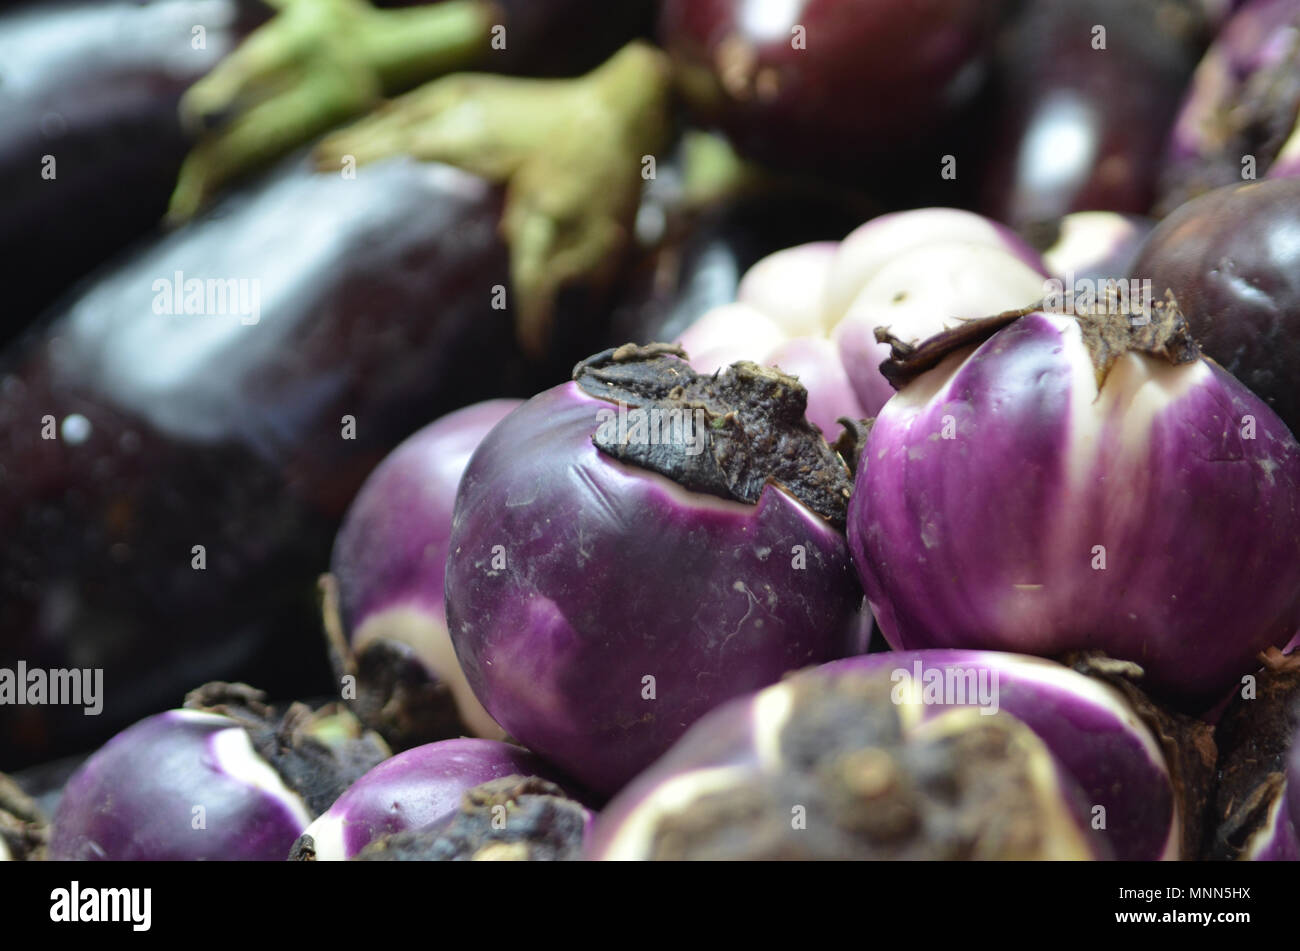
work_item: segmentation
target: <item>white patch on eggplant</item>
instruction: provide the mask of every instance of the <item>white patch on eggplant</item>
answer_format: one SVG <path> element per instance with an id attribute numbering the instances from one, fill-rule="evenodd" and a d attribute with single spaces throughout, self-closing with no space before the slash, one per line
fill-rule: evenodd
<path id="1" fill-rule="evenodd" d="M 247 731 L 242 727 L 233 727 L 217 732 L 208 738 L 209 747 L 221 771 L 233 779 L 263 793 L 269 798 L 279 803 L 292 818 L 299 829 L 304 829 L 313 821 L 306 805 L 300 796 L 288 787 L 273 767 L 254 750 Z"/>

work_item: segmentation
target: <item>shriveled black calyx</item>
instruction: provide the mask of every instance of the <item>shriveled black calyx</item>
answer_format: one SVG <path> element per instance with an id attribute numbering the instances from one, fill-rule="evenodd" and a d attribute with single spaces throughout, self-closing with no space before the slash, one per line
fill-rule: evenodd
<path id="1" fill-rule="evenodd" d="M 328 572 L 319 579 L 323 622 L 331 665 L 337 678 L 353 676 L 356 689 L 355 699 L 349 701 L 349 708 L 365 726 L 377 731 L 395 753 L 431 742 L 467 735 L 470 731 L 461 721 L 454 695 L 448 684 L 434 677 L 409 644 L 382 637 L 373 638 L 358 651 L 354 651 L 345 634 L 341 618 L 336 580 Z"/>
<path id="2" fill-rule="evenodd" d="M 586 394 L 612 403 L 610 418 L 598 426 L 592 442 L 611 457 L 661 474 L 692 490 L 753 504 L 768 481 L 777 484 L 842 531 L 852 486 L 849 469 L 805 416 L 808 392 L 796 378 L 775 369 L 743 361 L 713 375 L 701 375 L 690 367 L 681 348 L 667 344 L 627 345 L 585 359 L 575 367 L 573 379 Z"/>
<path id="3" fill-rule="evenodd" d="M 1099 389 L 1118 359 L 1130 351 L 1162 359 L 1174 366 L 1193 362 L 1202 356 L 1171 291 L 1163 301 L 1124 300 L 1114 284 L 1108 284 L 1097 300 L 1074 308 L 1084 343 L 1090 355 Z M 890 344 L 891 356 L 881 364 L 880 371 L 895 389 L 899 389 L 959 350 L 982 343 L 1016 320 L 1033 313 L 1054 313 L 1041 302 L 1031 306 L 983 318 L 957 320 L 956 326 L 918 343 L 901 340 L 882 327 L 875 330 L 876 341 Z"/>
<path id="4" fill-rule="evenodd" d="M 35 802 L 9 777 L 0 772 L 0 841 L 11 860 L 22 861 L 45 860 L 48 837 L 48 821 Z"/>
<path id="5" fill-rule="evenodd" d="M 780 735 L 781 770 L 759 782 L 748 781 L 706 794 L 658 822 L 650 857 L 662 860 L 808 859 L 950 860 L 1060 858 L 1095 857 L 1075 820 L 1077 806 L 1041 783 L 1038 757 L 1050 755 L 1022 723 L 1002 712 L 987 716 L 972 708 L 958 708 L 919 728 L 906 728 L 892 699 L 888 673 L 824 679 L 794 679 L 793 709 Z"/>
<path id="6" fill-rule="evenodd" d="M 1217 766 L 1217 791 L 1206 839 L 1205 858 L 1236 859 L 1263 828 L 1278 797 L 1283 794 L 1286 775 L 1286 756 L 1294 738 L 1300 733 L 1300 651 L 1288 656 L 1273 648 L 1263 655 L 1264 668 L 1256 675 L 1253 697 L 1239 692 L 1221 718 L 1215 732 L 1219 755 Z"/>
<path id="7" fill-rule="evenodd" d="M 1181 827 L 1180 833 L 1180 855 L 1188 860 L 1200 854 L 1206 833 L 1213 823 L 1210 811 L 1215 789 L 1215 765 L 1218 755 L 1214 728 L 1200 719 L 1176 712 L 1154 701 L 1140 686 L 1145 674 L 1141 666 L 1132 662 L 1113 659 L 1100 652 L 1086 651 L 1067 654 L 1059 660 L 1077 672 L 1101 681 L 1118 690 L 1159 743 L 1169 774 Z"/>
<path id="8" fill-rule="evenodd" d="M 266 703 L 266 694 L 245 684 L 211 682 L 189 693 L 183 707 L 223 715 L 237 721 L 248 733 L 253 748 L 274 767 L 287 786 L 301 796 L 313 818 L 326 811 L 341 794 L 359 778 L 392 754 L 380 735 L 366 729 L 341 703 L 328 703 L 315 710 L 298 701 L 279 711 Z"/>
<path id="9" fill-rule="evenodd" d="M 582 805 L 566 797 L 559 787 L 537 777 L 525 777 L 514 775 L 490 781 L 465 792 L 460 809 L 449 821 L 439 822 L 425 828 L 387 835 L 370 844 L 356 857 L 359 861 L 550 861 L 577 860 L 581 854 L 589 815 Z"/>

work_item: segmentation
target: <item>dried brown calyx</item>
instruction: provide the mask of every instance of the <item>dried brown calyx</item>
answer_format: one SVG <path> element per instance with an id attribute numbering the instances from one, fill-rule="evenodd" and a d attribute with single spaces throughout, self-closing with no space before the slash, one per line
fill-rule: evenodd
<path id="1" fill-rule="evenodd" d="M 698 374 L 686 363 L 684 350 L 668 344 L 627 345 L 597 354 L 576 365 L 572 378 L 586 394 L 616 404 L 607 422 L 600 425 L 593 436 L 594 445 L 612 457 L 662 474 L 689 489 L 753 505 L 768 482 L 777 484 L 842 531 L 852 486 L 849 469 L 805 415 L 808 393 L 794 376 L 749 362 L 739 362 L 713 375 Z"/>
<path id="2" fill-rule="evenodd" d="M 590 815 L 582 805 L 567 797 L 558 786 L 537 777 L 510 776 L 484 783 L 465 792 L 458 812 L 451 819 L 425 828 L 384 836 L 357 855 L 357 860 L 378 861 L 546 861 L 577 860 L 581 854 Z"/>
<path id="3" fill-rule="evenodd" d="M 940 860 L 1094 858 L 1098 845 L 1083 832 L 1081 798 L 1076 786 L 1064 778 L 1043 743 L 1020 721 L 1004 713 L 986 715 L 974 707 L 953 708 L 917 723 L 904 722 L 903 707 L 894 704 L 887 672 L 831 679 L 811 677 L 789 681 L 793 705 L 779 736 L 780 764 L 759 779 L 749 775 L 700 795 L 686 808 L 663 815 L 654 833 L 649 856 L 658 859 L 913 859 Z"/>
<path id="4" fill-rule="evenodd" d="M 1126 353 L 1135 352 L 1164 360 L 1172 365 L 1187 364 L 1202 356 L 1172 293 L 1168 291 L 1164 300 L 1152 302 L 1122 298 L 1114 282 L 1108 282 L 1099 298 L 1073 305 L 1071 315 L 1077 322 L 1094 367 L 1098 388 L 1102 386 L 1116 360 Z M 999 331 L 1017 320 L 1034 313 L 1054 314 L 1053 309 L 1040 302 L 1031 306 L 983 318 L 957 320 L 956 326 L 919 342 L 909 342 L 893 336 L 887 328 L 876 328 L 876 340 L 890 345 L 891 355 L 880 367 L 881 373 L 898 390 L 957 351 L 984 343 Z"/>
<path id="5" fill-rule="evenodd" d="M 330 703 L 315 709 L 297 701 L 280 710 L 266 703 L 266 693 L 244 684 L 210 682 L 189 693 L 183 708 L 224 715 L 239 723 L 247 731 L 253 748 L 274 767 L 286 784 L 301 796 L 313 816 L 323 813 L 356 780 L 391 755 L 391 750 L 379 735 L 366 729 L 341 703 Z"/>

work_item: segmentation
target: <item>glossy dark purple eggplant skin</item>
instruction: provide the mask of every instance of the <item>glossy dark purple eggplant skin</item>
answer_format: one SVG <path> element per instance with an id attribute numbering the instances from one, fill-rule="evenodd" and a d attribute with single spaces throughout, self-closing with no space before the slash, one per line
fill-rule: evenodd
<path id="1" fill-rule="evenodd" d="M 1203 352 L 1221 364 L 1271 406 L 1294 433 L 1300 430 L 1300 390 L 1296 382 L 1296 369 L 1300 364 L 1300 201 L 1300 179 L 1276 179 L 1221 187 L 1186 203 L 1169 215 L 1148 238 L 1131 270 L 1134 278 L 1151 281 L 1157 299 L 1172 290 Z"/>
<path id="2" fill-rule="evenodd" d="M 490 71 L 543 76 L 575 76 L 594 68 L 628 41 L 652 34 L 656 0 L 487 0 L 498 13 L 507 33 L 507 49 L 490 51 L 482 68 Z"/>
<path id="3" fill-rule="evenodd" d="M 13 336 L 87 272 L 154 228 L 164 213 L 182 161 L 191 144 L 183 132 L 177 110 L 181 94 L 270 12 L 255 0 L 110 0 L 98 3 L 82 1 L 18 5 L 0 15 L 0 167 L 0 261 L 7 276 L 0 342 Z M 192 28 L 204 25 L 206 50 L 192 49 Z M 55 179 L 42 178 L 45 155 L 55 157 Z"/>
<path id="4" fill-rule="evenodd" d="M 881 162 L 924 140 L 972 100 L 980 87 L 993 26 L 1005 4 L 1000 0 L 806 0 L 779 4 L 768 0 L 662 0 L 659 24 L 659 39 L 681 71 L 681 86 L 699 118 L 718 124 L 743 153 L 775 166 L 807 171 L 860 172 L 862 161 Z M 804 27 L 805 47 L 795 48 L 795 28 Z"/>
<path id="5" fill-rule="evenodd" d="M 104 276 L 0 360 L 0 667 L 104 667 L 104 713 L 90 718 L 71 706 L 7 706 L 0 736 L 0 760 L 8 769 L 91 745 L 137 717 L 178 702 L 188 688 L 209 679 L 258 679 L 275 696 L 338 693 L 328 673 L 314 589 L 344 510 L 369 470 L 404 437 L 443 412 L 484 397 L 528 393 L 543 383 L 511 358 L 512 315 L 492 308 L 493 286 L 508 284 L 507 252 L 498 235 L 501 195 L 481 180 L 443 166 L 394 159 L 361 168 L 355 180 L 309 173 L 297 161 L 228 198 L 205 215 Z M 154 284 L 179 269 L 194 277 L 266 275 L 259 322 L 216 331 L 218 318 L 153 314 Z M 46 415 L 61 427 L 60 439 L 41 439 Z M 193 545 L 205 545 L 206 569 L 193 569 Z M 343 438 L 343 415 L 355 416 L 355 439 Z"/>
<path id="6" fill-rule="evenodd" d="M 1028 0 L 999 39 L 994 85 L 998 102 L 986 131 L 987 161 L 982 190 L 981 211 L 1014 227 L 1054 220 L 1074 211 L 1101 210 L 1143 214 L 1151 207 L 1169 129 L 1209 32 L 1203 9 L 1191 0 Z M 1105 27 L 1105 49 L 1094 49 L 1094 27 Z"/>

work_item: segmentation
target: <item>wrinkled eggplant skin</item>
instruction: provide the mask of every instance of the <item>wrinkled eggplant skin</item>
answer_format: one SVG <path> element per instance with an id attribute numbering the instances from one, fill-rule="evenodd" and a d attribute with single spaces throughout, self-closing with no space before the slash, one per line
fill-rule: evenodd
<path id="1" fill-rule="evenodd" d="M 11 338 L 90 270 L 155 227 L 166 208 L 181 162 L 191 144 L 182 130 L 177 108 L 183 90 L 210 70 L 245 35 L 269 14 L 257 0 L 160 0 L 93 3 L 82 2 L 29 4 L 0 14 L 0 256 L 7 274 L 5 311 L 0 320 L 0 341 Z M 206 28 L 206 50 L 192 49 L 192 28 L 201 24 Z M 45 155 L 55 157 L 55 179 L 42 178 Z"/>
<path id="2" fill-rule="evenodd" d="M 1181 206 L 1165 219 L 1147 240 L 1132 269 L 1133 278 L 1152 281 L 1152 291 L 1157 299 L 1172 290 L 1203 352 L 1226 368 L 1276 411 L 1293 433 L 1300 431 L 1300 391 L 1296 387 L 1295 368 L 1300 362 L 1300 242 L 1300 179 L 1279 179 L 1221 187 Z"/>
<path id="3" fill-rule="evenodd" d="M 455 407 L 510 390 L 521 396 L 538 386 L 511 358 L 512 315 L 491 308 L 492 286 L 508 283 L 507 251 L 498 235 L 501 195 L 481 180 L 442 166 L 395 160 L 364 167 L 353 181 L 308 173 L 298 160 L 230 197 L 199 220 L 122 264 L 4 354 L 0 367 L 0 667 L 104 667 L 104 713 L 90 718 L 74 706 L 7 706 L 0 736 L 0 759 L 9 769 L 90 745 L 144 714 L 180 701 L 184 691 L 207 679 L 255 679 L 276 696 L 332 693 L 314 591 L 345 506 L 383 455 L 423 423 Z M 188 277 L 262 275 L 267 292 L 259 322 L 225 335 L 211 332 L 217 318 L 154 315 L 152 282 L 183 268 Z M 42 440 L 42 417 L 59 420 L 60 439 Z M 71 413 L 86 417 L 90 433 L 78 443 L 77 423 L 63 424 Z M 193 545 L 206 548 L 206 570 L 192 569 Z M 341 436 L 345 413 L 356 418 L 355 439 Z"/>
<path id="4" fill-rule="evenodd" d="M 925 140 L 969 102 L 981 87 L 994 25 L 1005 4 L 998 0 L 815 0 L 775 3 L 770 0 L 663 0 L 658 28 L 660 40 L 682 72 L 681 84 L 698 117 L 718 124 L 743 153 L 775 166 L 805 171 L 861 172 L 861 162 L 887 160 Z M 805 46 L 797 48 L 795 29 L 804 28 Z"/>
<path id="5" fill-rule="evenodd" d="M 1209 32 L 1202 7 L 1183 0 L 1029 0 L 999 38 L 995 84 L 1001 106 L 990 119 L 981 203 L 982 212 L 1015 227 L 1052 220 L 1074 211 L 1101 210 L 1142 214 L 1150 208 L 1169 130 Z M 1094 49 L 1094 27 L 1105 26 L 1106 49 Z"/>

